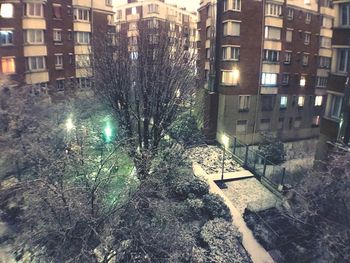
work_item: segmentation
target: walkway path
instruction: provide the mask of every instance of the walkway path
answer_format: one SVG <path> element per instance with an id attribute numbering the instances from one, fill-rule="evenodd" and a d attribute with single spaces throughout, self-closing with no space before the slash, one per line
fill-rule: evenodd
<path id="1" fill-rule="evenodd" d="M 243 245 L 254 263 L 272 263 L 274 262 L 272 258 L 269 254 L 257 241 L 254 237 L 253 234 L 246 224 L 240 213 L 230 200 L 225 195 L 222 191 L 215 183 L 211 177 L 203 170 L 199 164 L 195 163 L 193 165 L 193 170 L 196 176 L 200 177 L 207 181 L 210 187 L 210 191 L 221 196 L 230 210 L 233 219 L 233 223 L 238 229 L 242 236 L 242 241 Z"/>
<path id="2" fill-rule="evenodd" d="M 224 181 L 233 180 L 244 179 L 249 178 L 253 178 L 254 176 L 250 171 L 246 170 L 239 170 L 241 171 L 231 172 L 225 172 L 224 175 Z M 216 181 L 217 181 L 221 180 L 222 176 L 222 173 L 214 173 L 208 175 L 211 180 Z"/>

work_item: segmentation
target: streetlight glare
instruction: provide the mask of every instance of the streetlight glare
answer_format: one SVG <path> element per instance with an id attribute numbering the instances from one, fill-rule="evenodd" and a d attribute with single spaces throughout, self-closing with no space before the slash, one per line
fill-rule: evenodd
<path id="1" fill-rule="evenodd" d="M 225 149 L 228 148 L 229 144 L 229 138 L 226 134 L 222 134 L 222 137 L 221 137 L 223 145 L 224 145 Z"/>
<path id="2" fill-rule="evenodd" d="M 66 127 L 67 131 L 72 131 L 70 130 L 74 129 L 74 126 L 72 118 L 71 117 L 67 119 L 66 123 Z"/>

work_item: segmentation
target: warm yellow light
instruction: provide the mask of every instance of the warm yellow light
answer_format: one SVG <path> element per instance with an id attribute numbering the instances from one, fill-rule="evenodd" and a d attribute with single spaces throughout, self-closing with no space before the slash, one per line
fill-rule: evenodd
<path id="1" fill-rule="evenodd" d="M 13 5 L 9 3 L 4 3 L 0 5 L 0 16 L 4 18 L 12 18 L 13 16 Z"/>
<path id="2" fill-rule="evenodd" d="M 235 83 L 238 82 L 240 76 L 240 72 L 239 69 L 235 68 L 232 70 L 232 74 L 233 80 Z"/>
<path id="3" fill-rule="evenodd" d="M 66 128 L 68 132 L 72 130 L 73 128 L 74 130 L 74 126 L 72 118 L 68 118 L 66 122 Z"/>
<path id="4" fill-rule="evenodd" d="M 229 138 L 226 134 L 222 134 L 221 136 L 222 144 L 224 145 L 225 149 L 228 148 L 229 144 Z"/>

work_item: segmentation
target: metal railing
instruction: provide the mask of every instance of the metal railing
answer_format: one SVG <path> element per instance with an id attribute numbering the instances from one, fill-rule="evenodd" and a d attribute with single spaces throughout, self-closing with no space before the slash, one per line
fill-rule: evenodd
<path id="1" fill-rule="evenodd" d="M 250 148 L 250 146 L 240 141 L 235 137 L 233 139 L 233 144 L 227 151 L 232 154 L 233 159 L 234 159 L 246 169 L 250 171 L 264 184 L 272 190 L 276 190 L 280 192 L 284 183 L 285 176 L 286 174 L 286 170 L 283 166 L 275 164 L 271 162 L 264 156 L 255 150 Z"/>

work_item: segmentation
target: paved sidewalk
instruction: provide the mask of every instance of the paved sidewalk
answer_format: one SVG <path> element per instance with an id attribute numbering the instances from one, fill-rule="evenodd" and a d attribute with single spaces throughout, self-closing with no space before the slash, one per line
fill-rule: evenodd
<path id="1" fill-rule="evenodd" d="M 224 175 L 224 181 L 229 180 L 233 180 L 249 178 L 253 178 L 254 176 L 250 171 L 246 170 L 239 170 L 241 171 L 231 172 L 225 172 Z M 210 180 L 217 181 L 221 180 L 222 176 L 222 173 L 213 173 L 215 174 L 211 174 L 207 175 L 212 179 Z"/>
<path id="2" fill-rule="evenodd" d="M 254 237 L 253 234 L 246 224 L 240 213 L 230 200 L 225 195 L 221 189 L 217 186 L 212 178 L 203 170 L 199 164 L 195 163 L 193 165 L 193 170 L 195 175 L 207 181 L 209 185 L 211 192 L 220 195 L 224 200 L 226 204 L 230 210 L 233 220 L 233 224 L 237 227 L 242 236 L 242 243 L 254 263 L 272 263 L 274 262 L 272 258 L 268 252 L 260 245 Z"/>

